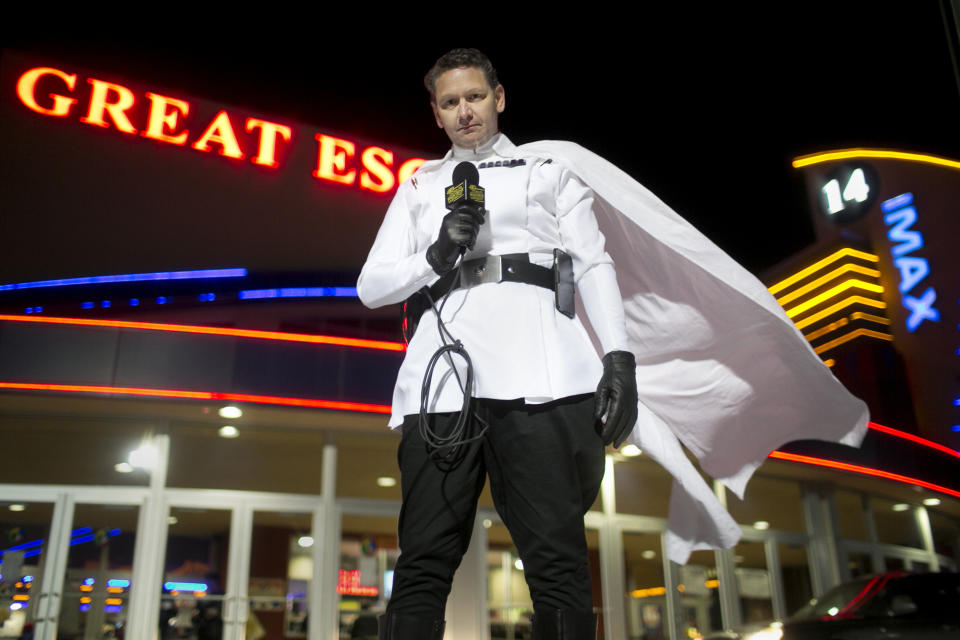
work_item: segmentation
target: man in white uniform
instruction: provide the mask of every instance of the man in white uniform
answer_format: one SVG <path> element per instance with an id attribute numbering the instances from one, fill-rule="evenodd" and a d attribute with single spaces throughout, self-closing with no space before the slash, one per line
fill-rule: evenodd
<path id="1" fill-rule="evenodd" d="M 369 307 L 406 301 L 427 286 L 442 315 L 443 329 L 431 308 L 420 319 L 397 378 L 390 426 L 403 428 L 399 454 L 403 499 L 399 525 L 400 557 L 395 570 L 392 600 L 381 622 L 381 639 L 442 638 L 444 609 L 454 573 L 468 545 L 480 492 L 489 473 L 493 500 L 518 549 L 534 603 L 534 638 L 592 639 L 597 631 L 582 517 L 599 492 L 605 444 L 621 445 L 637 419 L 635 356 L 629 352 L 622 303 L 612 263 L 593 212 L 594 195 L 570 171 L 542 157 L 522 155 L 498 129 L 497 120 L 505 105 L 505 94 L 488 59 L 477 50 L 455 49 L 439 59 L 425 79 L 436 121 L 454 144 L 447 156 L 400 185 L 357 282 L 359 297 Z M 446 207 L 445 192 L 461 162 L 474 164 L 486 196 L 483 206 Z M 600 359 L 569 298 L 574 285 L 605 357 Z M 472 363 L 442 347 L 458 340 Z M 444 446 L 460 429 L 463 442 L 458 446 Z M 433 371 L 427 390 L 421 393 L 426 372 Z"/>

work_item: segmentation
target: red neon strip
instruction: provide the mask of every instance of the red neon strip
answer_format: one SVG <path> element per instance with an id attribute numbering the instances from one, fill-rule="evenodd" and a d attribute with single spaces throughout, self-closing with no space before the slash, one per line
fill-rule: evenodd
<path id="1" fill-rule="evenodd" d="M 960 458 L 960 452 L 935 442 L 923 438 L 918 436 L 901 431 L 873 422 L 869 422 L 867 427 L 881 432 L 915 442 L 924 446 L 930 447 L 958 458 Z"/>
<path id="2" fill-rule="evenodd" d="M 770 458 L 780 459 L 812 465 L 825 467 L 848 471 L 865 475 L 879 477 L 892 480 L 906 484 L 918 486 L 936 491 L 960 498 L 960 491 L 948 488 L 911 477 L 853 464 L 808 456 L 793 454 L 776 450 L 769 454 Z"/>
<path id="3" fill-rule="evenodd" d="M 0 389 L 116 394 L 142 396 L 215 400 L 304 407 L 324 409 L 391 414 L 391 407 L 387 405 L 311 399 L 307 398 L 294 398 L 231 393 L 120 387 L 79 385 L 0 382 Z"/>
<path id="4" fill-rule="evenodd" d="M 238 337 L 268 340 L 275 340 L 343 346 L 392 351 L 405 351 L 406 347 L 403 343 L 395 342 L 337 337 L 331 336 L 253 330 L 235 329 L 189 325 L 80 318 L 50 317 L 43 317 L 23 315 L 8 315 L 0 314 L 0 321 L 33 322 L 56 324 L 121 328 L 177 332 Z"/>

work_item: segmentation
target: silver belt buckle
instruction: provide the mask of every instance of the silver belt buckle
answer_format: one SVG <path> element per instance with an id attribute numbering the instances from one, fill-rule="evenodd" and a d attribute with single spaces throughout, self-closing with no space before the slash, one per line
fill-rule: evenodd
<path id="1" fill-rule="evenodd" d="M 485 283 L 498 283 L 502 281 L 502 264 L 501 257 L 497 255 L 491 255 L 481 258 L 470 260 L 464 263 L 460 271 L 460 287 L 467 287 L 474 286 Z"/>

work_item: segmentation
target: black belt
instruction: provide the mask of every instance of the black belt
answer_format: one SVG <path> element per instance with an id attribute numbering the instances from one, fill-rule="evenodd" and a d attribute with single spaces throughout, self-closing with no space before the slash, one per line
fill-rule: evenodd
<path id="1" fill-rule="evenodd" d="M 447 273 L 429 288 L 430 295 L 435 301 L 444 295 L 449 290 L 486 283 L 515 282 L 538 286 L 555 291 L 554 269 L 530 263 L 528 254 L 518 253 L 519 254 L 493 255 L 465 261 L 459 269 Z M 455 278 L 459 273 L 459 279 L 455 282 Z"/>
<path id="2" fill-rule="evenodd" d="M 514 282 L 535 285 L 552 291 L 556 290 L 555 269 L 531 263 L 528 254 L 491 255 L 463 262 L 460 269 L 449 272 L 429 287 L 425 287 L 408 298 L 404 305 L 403 331 L 405 339 L 409 342 L 423 313 L 432 306 L 430 300 L 437 301 L 449 291 L 463 287 L 469 287 L 487 283 Z"/>

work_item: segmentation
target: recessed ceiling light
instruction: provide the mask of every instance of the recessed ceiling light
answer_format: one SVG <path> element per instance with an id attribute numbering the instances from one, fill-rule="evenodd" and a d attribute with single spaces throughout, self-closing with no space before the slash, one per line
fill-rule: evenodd
<path id="1" fill-rule="evenodd" d="M 939 498 L 933 497 L 931 498 L 927 498 L 922 501 L 925 506 L 937 506 L 941 504 L 941 500 Z"/>
<path id="2" fill-rule="evenodd" d="M 168 516 L 168 525 L 174 525 L 178 523 L 178 518 L 175 516 Z"/>
<path id="3" fill-rule="evenodd" d="M 632 444 L 627 444 L 620 449 L 620 453 L 624 456 L 629 457 L 635 457 L 641 455 L 643 451 L 636 446 Z"/>
<path id="4" fill-rule="evenodd" d="M 392 477 L 387 476 L 377 477 L 377 485 L 381 487 L 392 487 L 396 485 L 396 479 Z"/>
<path id="5" fill-rule="evenodd" d="M 236 419 L 242 417 L 243 413 L 239 407 L 231 405 L 229 405 L 220 408 L 218 412 L 221 417 L 229 419 Z"/>
<path id="6" fill-rule="evenodd" d="M 19 512 L 21 512 L 25 510 L 25 505 L 21 504 L 12 504 L 8 507 L 10 511 Z"/>
<path id="7" fill-rule="evenodd" d="M 656 557 L 656 552 L 652 550 L 645 550 L 641 553 L 641 557 L 645 559 L 652 559 Z"/>
<path id="8" fill-rule="evenodd" d="M 756 521 L 753 525 L 754 528 L 758 530 L 766 530 L 770 528 L 769 522 L 760 520 L 762 521 Z"/>
<path id="9" fill-rule="evenodd" d="M 302 536 L 298 538 L 298 544 L 300 547 L 307 548 L 313 546 L 314 542 L 314 538 L 310 536 Z"/>
<path id="10" fill-rule="evenodd" d="M 484 519 L 482 522 L 483 527 L 489 529 L 492 525 L 492 520 L 490 519 Z"/>
<path id="11" fill-rule="evenodd" d="M 114 465 L 115 471 L 122 473 L 130 473 L 133 471 L 133 467 L 129 463 L 125 462 L 121 462 Z"/>
<path id="12" fill-rule="evenodd" d="M 897 503 L 892 506 L 892 510 L 896 512 L 903 512 L 909 510 L 909 505 L 905 503 Z"/>
<path id="13" fill-rule="evenodd" d="M 238 429 L 231 425 L 225 425 L 220 428 L 218 432 L 220 437 L 227 438 L 234 438 L 238 437 L 239 433 Z"/>
<path id="14" fill-rule="evenodd" d="M 519 571 L 523 571 L 523 563 L 521 559 L 517 558 L 514 563 L 514 567 Z"/>

